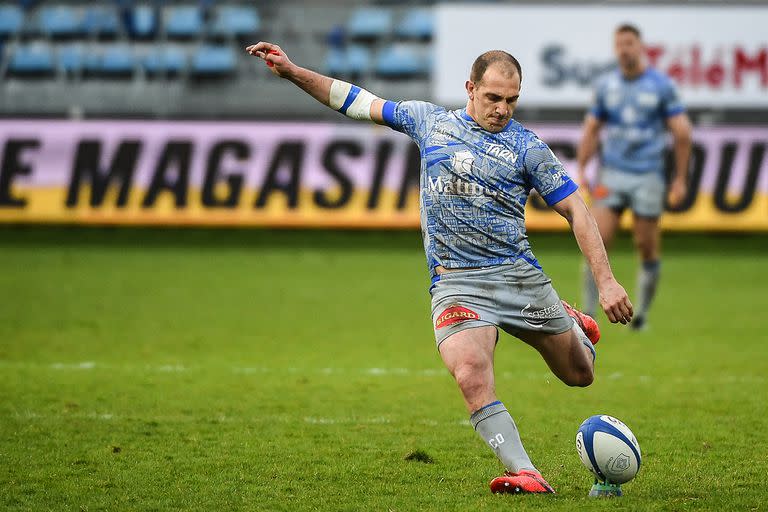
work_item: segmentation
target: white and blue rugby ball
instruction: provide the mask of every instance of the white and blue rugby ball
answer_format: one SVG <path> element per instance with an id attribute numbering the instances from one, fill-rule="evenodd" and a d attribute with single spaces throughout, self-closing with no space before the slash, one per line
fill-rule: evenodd
<path id="1" fill-rule="evenodd" d="M 591 471 L 600 481 L 616 484 L 622 484 L 633 479 L 638 472 L 641 464 L 641 454 L 639 444 L 631 430 L 622 421 L 607 415 L 595 415 L 585 420 L 580 426 L 576 436 L 576 447 L 580 458 L 585 467 Z"/>

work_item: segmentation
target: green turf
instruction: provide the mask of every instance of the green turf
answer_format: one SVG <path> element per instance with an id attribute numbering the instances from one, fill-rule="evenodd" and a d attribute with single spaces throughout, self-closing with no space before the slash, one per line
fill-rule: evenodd
<path id="1" fill-rule="evenodd" d="M 0 240 L 0 509 L 53 510 L 437 510 L 638 510 L 766 510 L 768 462 L 768 347 L 765 291 L 768 287 L 768 238 L 667 236 L 661 291 L 648 332 L 636 334 L 603 321 L 596 382 L 588 389 L 571 389 L 554 380 L 533 350 L 505 335 L 497 353 L 498 392 L 517 421 L 529 453 L 560 494 L 553 496 L 500 497 L 489 494 L 486 483 L 501 470 L 493 455 L 473 433 L 453 381 L 442 368 L 432 340 L 425 266 L 418 233 L 210 231 L 2 228 Z M 594 501 L 586 497 L 592 482 L 577 456 L 573 438 L 580 421 L 595 413 L 609 413 L 627 422 L 639 439 L 644 454 L 643 469 L 619 501 Z M 563 298 L 578 299 L 578 260 L 574 241 L 565 236 L 533 235 L 534 248 Z M 634 259 L 627 239 L 622 239 L 613 257 L 618 277 L 633 289 Z"/>

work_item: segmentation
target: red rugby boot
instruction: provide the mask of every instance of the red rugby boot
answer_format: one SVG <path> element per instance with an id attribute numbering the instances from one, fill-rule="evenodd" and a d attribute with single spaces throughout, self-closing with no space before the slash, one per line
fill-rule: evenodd
<path id="1" fill-rule="evenodd" d="M 555 494 L 554 490 L 543 478 L 539 472 L 532 470 L 522 470 L 517 473 L 506 471 L 504 475 L 493 479 L 490 483 L 491 492 L 496 493 L 522 494 L 527 493 L 536 494 L 534 493 Z"/>
<path id="2" fill-rule="evenodd" d="M 600 331 L 597 322 L 590 316 L 570 306 L 565 300 L 561 300 L 566 313 L 574 319 L 582 330 L 592 343 L 593 345 L 597 344 L 600 338 Z"/>

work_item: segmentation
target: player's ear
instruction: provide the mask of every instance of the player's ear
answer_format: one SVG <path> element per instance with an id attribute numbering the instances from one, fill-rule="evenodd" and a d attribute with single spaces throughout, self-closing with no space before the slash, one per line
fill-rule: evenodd
<path id="1" fill-rule="evenodd" d="M 467 80 L 465 84 L 465 87 L 467 91 L 470 100 L 474 100 L 474 95 L 475 85 L 471 80 Z"/>

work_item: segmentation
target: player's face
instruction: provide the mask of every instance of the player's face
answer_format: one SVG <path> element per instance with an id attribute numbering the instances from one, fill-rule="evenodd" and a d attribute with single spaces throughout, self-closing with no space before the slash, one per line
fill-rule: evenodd
<path id="1" fill-rule="evenodd" d="M 615 55 L 618 61 L 620 68 L 625 71 L 633 71 L 640 68 L 642 56 L 644 52 L 644 47 L 642 41 L 635 34 L 628 32 L 619 32 L 615 34 L 614 41 L 614 47 Z"/>
<path id="2" fill-rule="evenodd" d="M 481 81 L 477 83 L 467 81 L 467 88 L 473 112 L 473 117 L 482 128 L 491 132 L 499 132 L 503 130 L 511 119 L 520 94 L 520 81 L 519 76 L 516 72 L 511 76 L 497 66 L 492 65 L 486 71 Z"/>

